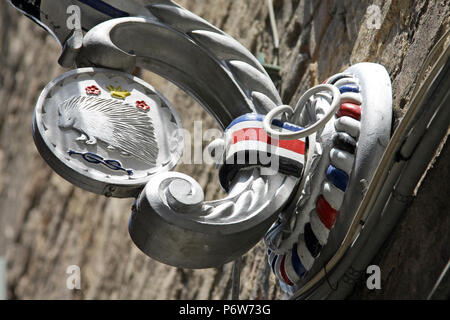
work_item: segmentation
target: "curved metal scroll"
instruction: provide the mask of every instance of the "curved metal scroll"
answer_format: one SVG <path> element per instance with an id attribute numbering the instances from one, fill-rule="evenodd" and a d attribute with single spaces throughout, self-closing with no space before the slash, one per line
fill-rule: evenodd
<path id="1" fill-rule="evenodd" d="M 92 13 L 94 4 L 89 1 L 71 1 L 80 4 L 83 28 L 90 29 L 85 36 L 77 60 L 78 66 L 96 66 L 129 71 L 136 66 L 148 69 L 175 83 L 196 99 L 219 123 L 224 128 L 235 118 L 245 113 L 256 112 L 264 114 L 281 103 L 277 90 L 263 68 L 250 52 L 235 40 L 199 17 L 170 1 L 101 1 L 109 6 L 109 16 L 122 16 L 108 21 L 107 14 Z M 199 268 L 218 266 L 234 259 L 248 250 L 260 240 L 289 198 L 299 179 L 279 174 L 265 176 L 256 168 L 249 171 L 240 171 L 231 185 L 229 195 L 224 199 L 205 202 L 202 189 L 196 181 L 187 175 L 175 172 L 168 172 L 154 175 L 137 200 L 129 224 L 130 235 L 138 247 L 147 254 L 164 263 L 180 267 Z M 62 9 L 67 1 L 42 1 L 41 11 Z M 54 35 L 62 42 L 71 35 L 65 28 L 52 28 Z M 63 21 L 44 21 L 49 28 Z M 142 17 L 133 17 L 137 12 Z M 51 17 L 47 13 L 44 18 Z M 129 13 L 125 8 L 132 9 Z"/>
<path id="2" fill-rule="evenodd" d="M 171 172 L 154 175 L 139 198 L 129 225 L 130 235 L 138 247 L 149 255 L 165 263 L 181 267 L 198 268 L 217 266 L 234 259 L 248 250 L 262 237 L 295 187 L 296 179 L 282 175 L 261 176 L 258 168 L 251 172 L 241 172 L 232 185 L 229 196 L 221 200 L 203 202 L 203 191 L 196 181 L 184 174 Z M 199 101 L 217 120 L 224 127 L 236 117 L 249 112 L 265 113 L 281 101 L 270 79 L 251 54 L 233 39 L 206 24 L 195 24 L 196 29 L 192 30 L 192 23 L 178 22 L 181 16 L 179 7 L 175 19 L 185 30 L 177 30 L 159 21 L 141 18 L 122 18 L 108 21 L 92 29 L 84 39 L 82 58 L 93 64 L 116 68 L 116 62 L 135 60 L 137 65 L 155 72 L 179 85 Z M 174 13 L 171 7 L 158 5 L 155 13 L 162 17 L 171 17 Z M 188 21 L 192 22 L 193 16 L 189 15 Z"/>

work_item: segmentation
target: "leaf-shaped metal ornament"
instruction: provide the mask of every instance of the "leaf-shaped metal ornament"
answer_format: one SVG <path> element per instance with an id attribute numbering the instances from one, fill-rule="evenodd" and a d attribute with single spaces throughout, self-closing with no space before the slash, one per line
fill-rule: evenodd
<path id="1" fill-rule="evenodd" d="M 49 83 L 44 89 L 40 96 L 35 109 L 33 123 L 33 134 L 36 145 L 42 156 L 55 171 L 70 182 L 86 190 L 108 196 L 123 197 L 134 197 L 154 173 L 170 170 L 180 159 L 184 145 L 184 138 L 180 119 L 168 101 L 151 86 L 140 79 L 125 73 L 99 68 L 81 68 L 66 73 Z"/>

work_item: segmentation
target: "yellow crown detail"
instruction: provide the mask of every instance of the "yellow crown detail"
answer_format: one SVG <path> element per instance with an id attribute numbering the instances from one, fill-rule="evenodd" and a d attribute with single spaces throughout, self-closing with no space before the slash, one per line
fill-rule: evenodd
<path id="1" fill-rule="evenodd" d="M 106 87 L 110 93 L 112 97 L 120 99 L 124 99 L 131 94 L 130 92 L 126 90 L 122 90 L 121 86 L 118 86 L 117 88 L 111 85 Z"/>

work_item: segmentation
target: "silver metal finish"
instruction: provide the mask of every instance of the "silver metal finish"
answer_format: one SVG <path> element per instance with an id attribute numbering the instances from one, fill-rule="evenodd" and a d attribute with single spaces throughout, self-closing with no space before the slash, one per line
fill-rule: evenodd
<path id="1" fill-rule="evenodd" d="M 298 179 L 279 174 L 272 176 L 261 176 L 259 167 L 250 171 L 242 171 L 233 183 L 228 196 L 224 199 L 212 201 L 204 201 L 203 191 L 198 183 L 189 176 L 176 172 L 168 172 L 152 176 L 146 187 L 137 200 L 136 208 L 130 217 L 129 228 L 131 238 L 140 249 L 152 257 L 167 264 L 189 268 L 203 268 L 219 266 L 235 259 L 247 251 L 257 243 L 275 219 L 278 212 L 287 201 Z"/>
<path id="2" fill-rule="evenodd" d="M 162 262 L 179 267 L 194 268 L 216 267 L 240 257 L 260 240 L 281 211 L 303 217 L 311 211 L 322 186 L 332 144 L 332 136 L 337 130 L 332 121 L 325 123 L 340 104 L 334 101 L 326 117 L 314 120 L 326 125 L 321 133 L 313 137 L 311 162 L 306 165 L 309 171 L 304 180 L 281 174 L 262 175 L 260 168 L 240 170 L 230 185 L 229 194 L 223 199 L 205 202 L 203 190 L 195 179 L 179 172 L 167 172 L 179 159 L 180 136 L 160 138 L 161 132 L 180 127 L 178 119 L 170 107 L 166 118 L 151 113 L 168 105 L 161 96 L 140 80 L 111 70 L 130 72 L 137 66 L 153 71 L 176 84 L 197 100 L 215 118 L 222 128 L 226 128 L 232 120 L 246 113 L 266 114 L 283 103 L 274 85 L 257 59 L 237 41 L 204 20 L 169 0 L 108 0 L 104 1 L 42 0 L 39 6 L 34 5 L 26 11 L 65 47 L 59 61 L 62 66 L 97 67 L 110 69 L 80 69 L 67 73 L 48 85 L 38 101 L 34 123 L 34 135 L 38 148 L 53 168 L 67 179 L 88 190 L 118 197 L 135 196 L 145 186 L 136 199 L 129 222 L 130 235 L 136 245 L 146 254 Z M 314 277 L 339 248 L 365 194 L 362 182 L 369 181 L 388 142 L 391 119 L 391 94 L 389 77 L 382 66 L 366 63 L 350 67 L 347 72 L 354 74 L 365 88 L 361 94 L 367 104 L 361 120 L 361 132 L 356 124 L 336 122 L 336 126 L 351 127 L 359 136 L 359 144 L 346 196 L 342 204 L 339 221 L 329 234 L 328 243 L 312 266 L 308 276 L 297 283 L 292 291 L 299 289 Z M 89 83 L 78 84 L 92 80 L 99 89 L 108 86 L 127 88 L 131 86 L 139 92 L 122 98 L 118 89 L 119 98 L 90 97 L 79 91 Z M 86 32 L 80 48 L 80 35 L 66 27 L 66 7 L 74 4 L 81 8 L 82 29 Z M 113 109 L 121 110 L 120 117 L 125 125 L 136 129 L 124 139 L 114 139 L 108 126 L 99 125 L 111 122 Z M 130 114 L 134 102 L 150 99 L 153 94 L 159 98 L 159 104 L 147 113 L 139 111 L 139 120 Z M 126 143 L 127 139 L 135 143 L 142 142 L 148 154 L 142 154 L 140 149 Z M 333 97 L 338 100 L 339 95 L 333 87 Z M 86 73 L 88 78 L 77 78 L 80 73 Z M 79 121 L 80 117 L 95 121 Z M 12 1 L 17 4 L 29 1 Z"/>
<path id="3" fill-rule="evenodd" d="M 178 162 L 184 147 L 184 140 L 180 120 L 175 111 L 160 93 L 141 80 L 128 74 L 105 69 L 91 68 L 73 70 L 64 74 L 47 85 L 42 92 L 36 105 L 33 122 L 33 134 L 38 150 L 57 173 L 76 185 L 89 191 L 109 196 L 126 197 L 137 195 L 152 175 L 162 171 L 170 170 Z"/>
<path id="4" fill-rule="evenodd" d="M 291 297 L 295 299 L 344 299 L 352 289 L 355 283 L 355 279 L 349 278 L 349 274 L 362 270 L 377 252 L 407 206 L 408 202 L 400 201 L 399 194 L 411 197 L 421 176 L 442 139 L 447 134 L 450 120 L 449 109 L 445 107 L 449 102 L 449 65 L 450 47 L 445 45 L 450 33 L 446 33 L 438 42 L 428 56 L 419 74 L 417 83 L 424 83 L 415 89 L 408 110 L 394 133 L 380 162 L 373 174 L 373 178 L 357 211 L 354 219 L 346 236 L 339 249 L 322 270 L 312 278 Z M 423 81 L 421 79 L 430 68 L 429 73 Z M 364 229 L 360 224 L 361 219 L 365 220 Z M 413 144 L 416 148 L 408 148 Z M 403 157 L 398 157 L 401 152 Z"/>
<path id="5" fill-rule="evenodd" d="M 347 153 L 348 159 L 343 158 L 337 163 L 333 157 L 335 152 L 341 152 L 345 155 L 335 143 L 333 137 L 338 133 L 340 126 L 340 121 L 346 117 L 335 118 L 327 123 L 323 129 L 316 134 L 316 146 L 314 154 L 311 158 L 311 168 L 307 173 L 305 178 L 306 182 L 296 206 L 287 208 L 281 212 L 281 223 L 266 236 L 266 242 L 271 250 L 270 261 L 279 262 L 284 257 L 291 257 L 293 248 L 298 248 L 298 254 L 305 269 L 303 276 L 291 281 L 295 284 L 288 286 L 281 283 L 286 292 L 293 293 L 302 288 L 322 270 L 324 266 L 340 247 L 355 216 L 358 207 L 365 195 L 366 190 L 365 185 L 369 183 L 388 143 L 390 135 L 392 114 L 392 102 L 390 78 L 383 66 L 371 63 L 361 63 L 353 66 L 344 71 L 338 78 L 348 74 L 347 79 L 343 78 L 341 82 L 357 81 L 361 97 L 352 94 L 352 99 L 361 101 L 361 123 L 356 122 L 357 126 L 344 126 L 347 133 L 353 131 L 353 135 L 358 137 L 357 142 L 358 146 L 354 155 Z M 301 114 L 301 125 L 306 125 L 323 117 L 333 108 L 330 96 L 324 100 L 319 97 L 315 102 L 305 107 Z M 336 222 L 330 227 L 325 228 L 322 221 L 318 220 L 318 201 L 319 197 L 325 197 L 332 208 L 338 212 Z M 327 173 L 331 163 L 348 174 L 348 182 L 345 190 L 339 190 L 330 182 Z M 307 247 L 306 230 L 306 224 L 310 225 L 321 249 L 313 255 Z M 342 94 L 341 104 L 350 98 L 347 92 Z M 278 274 L 279 264 L 275 263 L 274 268 L 279 279 L 284 278 Z M 290 267 L 290 259 L 283 265 Z M 290 271 L 291 276 L 295 277 L 297 273 Z"/>
<path id="6" fill-rule="evenodd" d="M 272 109 L 266 116 L 263 123 L 264 129 L 270 136 L 275 136 L 280 139 L 288 140 L 304 138 L 322 129 L 336 113 L 340 106 L 341 96 L 337 86 L 324 84 L 313 87 L 303 94 L 298 102 L 295 111 L 289 106 L 280 106 L 275 109 Z M 308 100 L 313 96 L 313 95 L 327 90 L 332 95 L 332 99 L 329 109 L 325 115 L 319 119 L 313 124 L 298 132 L 292 133 L 281 133 L 272 129 L 271 126 L 272 120 L 281 113 L 286 112 L 290 115 L 289 121 L 296 124 L 300 117 L 300 114 Z"/>
<path id="7" fill-rule="evenodd" d="M 250 112 L 264 113 L 282 102 L 272 82 L 263 68 L 245 48 L 232 38 L 182 8 L 165 5 L 154 5 L 149 10 L 159 19 L 133 18 L 121 18 L 107 21 L 91 29 L 85 36 L 79 61 L 86 61 L 111 68 L 128 69 L 136 60 L 136 65 L 149 69 L 174 82 L 193 96 L 212 114 L 222 127 L 226 127 L 235 117 Z M 170 172 L 153 176 L 138 199 L 136 209 L 129 223 L 130 236 L 138 247 L 148 255 L 167 264 L 190 268 L 202 268 L 218 266 L 233 260 L 247 251 L 259 241 L 289 197 L 298 179 L 282 175 L 261 176 L 258 168 L 252 172 L 242 171 L 231 186 L 229 196 L 224 199 L 208 202 L 203 202 L 203 192 L 197 182 L 186 175 Z M 150 38 L 153 46 L 146 45 Z M 202 62 L 199 68 L 198 61 Z"/>
<path id="8" fill-rule="evenodd" d="M 76 58 L 78 66 L 94 66 L 129 71 L 136 65 L 150 70 L 177 84 L 198 100 L 216 119 L 224 128 L 236 117 L 245 113 L 254 111 L 264 113 L 282 103 L 278 92 L 264 69 L 255 57 L 237 41 L 208 22 L 169 0 L 110 0 L 102 1 L 70 0 L 42 0 L 39 7 L 32 10 L 39 17 L 31 16 L 35 21 L 42 25 L 64 46 L 74 31 L 68 29 L 66 23 L 67 17 L 65 13 L 69 5 L 80 6 L 82 30 L 86 31 L 82 48 Z M 25 0 L 18 1 L 12 3 L 29 3 Z"/>
<path id="9" fill-rule="evenodd" d="M 275 106 L 281 104 L 281 100 L 270 78 L 256 59 L 237 41 L 206 23 L 198 20 L 194 29 L 189 28 L 194 17 L 191 13 L 183 24 L 184 15 L 179 16 L 181 9 L 174 13 L 174 7 L 157 5 L 152 12 L 161 17 L 163 21 L 171 21 L 176 12 L 178 18 L 169 25 L 148 18 L 121 18 L 109 20 L 91 29 L 85 36 L 82 50 L 77 60 L 81 63 L 88 63 L 115 69 L 128 70 L 136 65 L 152 71 L 175 83 L 199 101 L 224 128 L 235 118 L 245 113 L 252 112 L 265 113 Z M 152 45 L 148 45 L 149 40 Z"/>
<path id="10" fill-rule="evenodd" d="M 389 141 L 391 129 L 392 111 L 392 95 L 390 78 L 385 68 L 377 64 L 369 63 L 361 63 L 348 68 L 344 73 L 354 74 L 360 83 L 363 102 L 361 117 L 361 131 L 358 141 L 358 146 L 355 156 L 355 162 L 350 176 L 348 185 L 335 226 L 330 231 L 327 243 L 314 263 L 307 277 L 298 285 L 300 286 L 305 283 L 322 268 L 324 263 L 329 260 L 340 246 L 343 240 L 366 191 L 365 184 L 370 182 Z M 329 153 L 332 143 L 331 139 L 322 144 L 323 155 L 317 161 L 317 166 L 311 172 L 311 185 L 308 198 L 298 208 L 303 212 L 310 212 L 315 206 L 316 198 L 321 192 L 322 182 L 325 178 L 326 169 L 329 163 Z M 334 126 L 331 122 L 327 127 L 328 133 L 322 134 L 332 134 L 336 131 Z"/>
<path id="11" fill-rule="evenodd" d="M 170 1 L 103 1 L 109 6 L 100 8 L 92 1 L 58 1 L 42 0 L 38 19 L 64 44 L 72 32 L 66 28 L 64 13 L 68 5 L 74 4 L 80 6 L 82 27 L 86 32 L 81 49 L 74 58 L 78 66 L 94 66 L 130 72 L 136 66 L 148 69 L 175 83 L 191 95 L 225 128 L 232 120 L 245 113 L 256 112 L 264 114 L 281 103 L 279 95 L 270 78 L 255 57 L 237 41 L 199 17 Z M 280 174 L 271 176 L 262 176 L 257 167 L 252 171 L 241 171 L 231 184 L 229 194 L 225 199 L 203 202 L 203 192 L 195 180 L 184 174 L 173 172 L 160 173 L 151 175 L 144 190 L 139 196 L 129 224 L 130 235 L 137 246 L 147 254 L 165 263 L 181 267 L 198 268 L 218 266 L 233 260 L 244 253 L 260 240 L 294 190 L 299 179 Z M 67 59 L 60 59 L 69 65 L 75 50 L 70 49 Z"/>

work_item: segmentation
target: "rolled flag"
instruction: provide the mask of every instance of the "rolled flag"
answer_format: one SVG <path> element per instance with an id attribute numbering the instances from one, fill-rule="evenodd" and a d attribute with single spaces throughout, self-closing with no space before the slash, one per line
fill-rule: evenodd
<path id="1" fill-rule="evenodd" d="M 307 142 L 306 138 L 294 140 L 279 140 L 269 136 L 263 128 L 263 123 L 264 115 L 254 113 L 250 113 L 236 118 L 226 129 L 224 133 L 225 147 L 224 153 L 219 164 L 219 179 L 222 187 L 226 190 L 238 171 L 244 169 L 255 167 L 262 167 L 267 169 L 267 171 L 261 171 L 261 174 L 272 174 L 281 173 L 301 178 L 303 172 Z M 272 124 L 274 129 L 279 129 L 280 133 L 285 132 L 294 132 L 302 130 L 303 128 L 281 120 L 273 119 Z"/>

